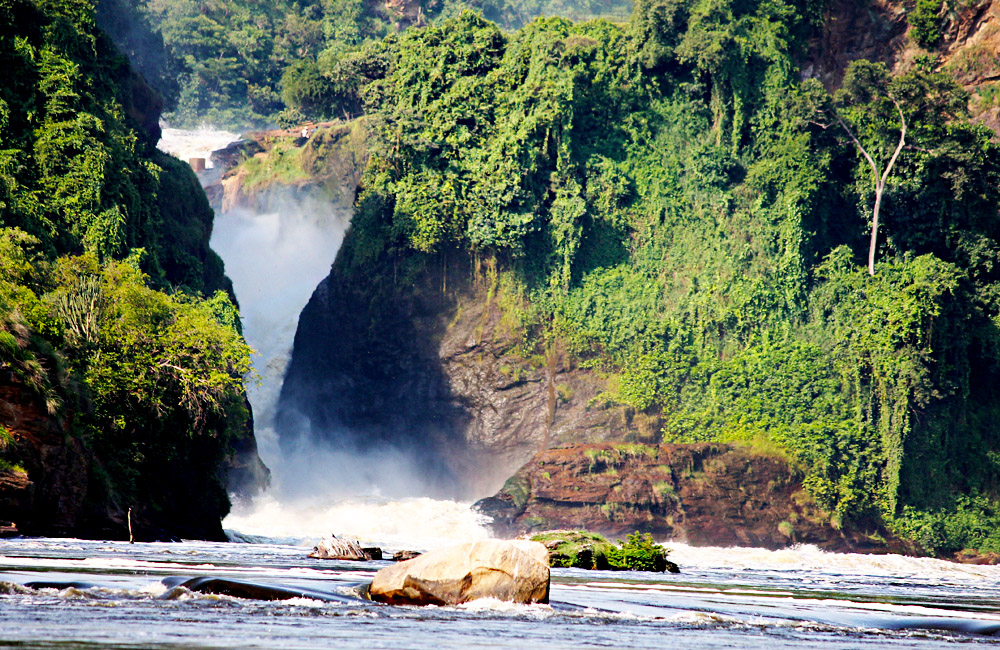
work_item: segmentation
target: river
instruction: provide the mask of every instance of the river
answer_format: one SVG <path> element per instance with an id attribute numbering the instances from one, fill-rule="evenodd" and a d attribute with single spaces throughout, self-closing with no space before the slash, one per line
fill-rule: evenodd
<path id="1" fill-rule="evenodd" d="M 437 648 L 445 647 L 534 648 L 786 648 L 938 647 L 944 644 L 995 643 L 1000 624 L 1000 568 L 959 565 L 930 559 L 824 553 L 808 546 L 786 550 L 696 548 L 674 543 L 672 556 L 682 567 L 680 575 L 553 569 L 550 605 L 523 606 L 482 600 L 458 607 L 405 607 L 376 604 L 359 597 L 357 588 L 388 562 L 348 562 L 307 559 L 308 547 L 256 538 L 256 543 L 215 543 L 193 542 L 134 544 L 66 539 L 0 539 L 0 648 L 199 648 L 222 647 L 263 648 Z M 265 601 L 199 593 L 177 585 L 180 577 L 211 577 L 291 589 L 305 595 L 284 601 Z"/>

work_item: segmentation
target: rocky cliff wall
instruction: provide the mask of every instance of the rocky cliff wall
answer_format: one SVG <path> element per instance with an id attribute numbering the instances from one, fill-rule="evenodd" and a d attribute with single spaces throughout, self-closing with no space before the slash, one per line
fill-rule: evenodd
<path id="1" fill-rule="evenodd" d="M 454 254 L 425 259 L 420 268 L 407 270 L 405 275 L 354 274 L 340 260 L 303 310 L 279 407 L 279 432 L 291 438 L 305 426 L 314 435 L 342 448 L 363 450 L 386 445 L 411 452 L 436 476 L 435 482 L 447 493 L 479 497 L 496 490 L 510 474 L 540 450 L 559 443 L 625 439 L 642 433 L 623 408 L 596 408 L 588 404 L 606 385 L 593 372 L 577 368 L 570 356 L 556 352 L 543 359 L 526 360 L 517 352 L 517 339 L 504 324 L 503 312 L 490 288 L 477 278 L 472 260 Z"/>
<path id="2" fill-rule="evenodd" d="M 17 465 L 0 464 L 0 527 L 9 526 L 19 534 L 107 539 L 129 539 L 128 510 L 132 508 L 132 532 L 138 541 L 148 541 L 187 538 L 226 541 L 220 522 L 230 510 L 224 487 L 230 478 L 245 479 L 241 474 L 254 471 L 259 463 L 250 426 L 221 466 L 213 466 L 214 459 L 220 458 L 217 440 L 207 439 L 194 445 L 187 458 L 163 468 L 162 474 L 141 477 L 144 492 L 156 495 L 156 505 L 146 502 L 126 503 L 112 485 L 100 459 L 74 435 L 74 408 L 51 413 L 44 399 L 13 372 L 0 370 L 0 426 L 7 434 L 2 442 L 3 455 L 17 459 Z"/>
<path id="3" fill-rule="evenodd" d="M 940 41 L 929 49 L 922 48 L 915 42 L 908 18 L 912 17 L 915 3 L 911 0 L 869 0 L 863 3 L 852 0 L 832 0 L 817 35 L 811 40 L 809 52 L 802 66 L 802 77 L 816 77 L 830 90 L 838 88 L 847 65 L 853 60 L 864 59 L 882 62 L 899 74 L 927 60 L 935 69 L 951 74 L 971 95 L 969 108 L 975 120 L 983 123 L 1000 136 L 1000 0 L 974 0 L 970 2 L 943 3 L 938 13 Z"/>
<path id="4" fill-rule="evenodd" d="M 548 529 L 582 528 L 618 538 L 637 530 L 694 545 L 782 547 L 804 542 L 837 551 L 909 551 L 885 531 L 874 527 L 871 531 L 843 530 L 832 525 L 829 516 L 814 505 L 793 469 L 781 458 L 721 444 L 664 445 L 630 444 L 585 444 L 542 450 L 511 477 L 497 496 L 481 500 L 475 507 L 492 518 L 495 533 L 509 536 Z"/>

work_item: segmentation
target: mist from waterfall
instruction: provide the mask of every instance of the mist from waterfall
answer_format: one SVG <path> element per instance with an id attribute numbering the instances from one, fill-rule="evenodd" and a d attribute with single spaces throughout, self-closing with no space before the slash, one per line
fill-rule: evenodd
<path id="1" fill-rule="evenodd" d="M 319 197 L 292 191 L 269 195 L 266 213 L 240 207 L 216 215 L 210 246 L 222 257 L 240 306 L 245 338 L 254 350 L 253 364 L 256 377 L 247 381 L 247 393 L 255 414 L 255 434 L 262 460 L 273 471 L 270 489 L 249 503 L 237 503 L 223 524 L 239 538 L 256 537 L 311 543 L 332 532 L 369 542 L 412 548 L 430 548 L 454 539 L 473 539 L 487 536 L 482 517 L 472 512 L 466 503 L 423 498 L 420 470 L 408 456 L 391 448 L 354 453 L 318 442 L 305 420 L 299 432 L 285 432 L 281 445 L 274 424 L 275 409 L 290 356 L 300 313 L 315 289 L 328 274 L 350 221 L 351 212 Z M 239 139 L 236 135 L 207 128 L 191 131 L 164 129 L 159 148 L 184 159 L 205 158 L 210 170 L 201 175 L 203 183 L 216 181 L 220 173 L 211 171 L 210 152 Z"/>

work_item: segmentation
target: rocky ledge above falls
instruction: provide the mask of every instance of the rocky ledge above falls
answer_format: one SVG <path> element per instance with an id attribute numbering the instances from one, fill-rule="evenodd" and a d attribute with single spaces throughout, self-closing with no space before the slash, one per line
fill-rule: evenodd
<path id="1" fill-rule="evenodd" d="M 797 543 L 813 544 L 828 550 L 860 552 L 910 551 L 883 530 L 865 533 L 832 527 L 829 516 L 814 505 L 792 468 L 781 458 L 758 454 L 749 449 L 720 444 L 605 444 L 573 445 L 541 451 L 512 477 L 497 495 L 478 501 L 476 509 L 494 518 L 494 533 L 506 536 L 547 529 L 580 528 L 619 538 L 636 530 L 695 545 L 784 547 Z"/>

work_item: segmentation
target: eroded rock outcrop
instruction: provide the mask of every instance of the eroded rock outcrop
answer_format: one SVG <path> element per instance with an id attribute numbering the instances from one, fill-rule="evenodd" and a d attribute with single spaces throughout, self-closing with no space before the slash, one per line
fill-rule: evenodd
<path id="1" fill-rule="evenodd" d="M 370 588 L 372 600 L 393 604 L 422 605 L 455 605 L 483 598 L 489 598 L 518 603 L 548 603 L 549 579 L 548 550 L 541 543 L 526 541 L 483 540 L 432 551 L 383 569 L 376 573 Z"/>
<path id="2" fill-rule="evenodd" d="M 358 274 L 340 255 L 330 276 L 319 285 L 302 313 L 279 404 L 278 427 L 284 437 L 306 428 L 312 435 L 348 449 L 367 449 L 392 446 L 414 456 L 431 482 L 449 486 L 460 495 L 494 493 L 512 473 L 541 449 L 571 442 L 654 439 L 658 427 L 620 406 L 593 405 L 590 401 L 606 388 L 606 382 L 591 370 L 578 368 L 574 359 L 557 348 L 544 357 L 527 361 L 518 347 L 519 341 L 504 320 L 504 311 L 482 270 L 476 270 L 474 261 L 453 252 L 428 263 L 422 269 L 400 269 L 399 274 Z M 354 245 L 349 232 L 344 247 Z"/>
<path id="3" fill-rule="evenodd" d="M 367 552 L 355 541 L 339 538 L 331 534 L 331 536 L 323 539 L 314 547 L 312 552 L 308 554 L 308 557 L 320 559 L 353 560 L 366 561 L 372 559 L 372 556 Z"/>
<path id="4" fill-rule="evenodd" d="M 869 2 L 858 2 L 854 0 L 836 0 L 828 6 L 822 25 L 810 42 L 810 49 L 802 64 L 802 77 L 816 77 L 831 91 L 839 87 L 846 67 L 852 61 L 859 59 L 884 62 L 894 73 L 903 73 L 930 59 L 935 68 L 952 76 L 972 95 L 969 107 L 974 120 L 983 123 L 1000 135 L 1000 108 L 993 99 L 1000 80 L 1000 0 L 976 0 L 960 3 L 948 3 L 938 9 L 940 40 L 928 50 L 921 48 L 912 36 L 909 18 L 913 11 L 913 3 L 900 0 L 873 0 Z"/>
<path id="5" fill-rule="evenodd" d="M 101 461 L 76 434 L 73 424 L 74 413 L 68 409 L 55 414 L 49 411 L 44 399 L 13 372 L 0 369 L 0 424 L 8 434 L 6 455 L 16 460 L 18 467 L 0 471 L 0 525 L 14 523 L 16 532 L 27 535 L 68 536 L 86 538 L 129 539 L 128 508 L 132 508 L 131 522 L 136 541 L 171 540 L 181 538 L 227 540 L 220 523 L 230 509 L 224 488 L 228 474 L 253 461 L 259 464 L 251 428 L 244 429 L 242 437 L 232 442 L 238 448 L 243 448 L 243 456 L 230 449 L 221 467 L 211 466 L 209 460 L 220 457 L 218 442 L 209 437 L 194 447 L 191 456 L 205 465 L 179 460 L 164 467 L 162 475 L 143 477 L 156 490 L 157 502 L 125 503 L 120 492 L 109 479 Z"/>
<path id="6" fill-rule="evenodd" d="M 784 547 L 797 543 L 812 543 L 829 550 L 905 550 L 884 531 L 870 537 L 858 531 L 840 530 L 831 525 L 829 516 L 811 502 L 794 470 L 782 459 L 727 445 L 706 443 L 686 445 L 608 444 L 576 445 L 542 451 L 513 476 L 496 496 L 481 500 L 475 507 L 493 518 L 494 533 L 510 536 L 531 531 L 576 527 L 618 538 L 636 530 L 696 545 Z"/>

